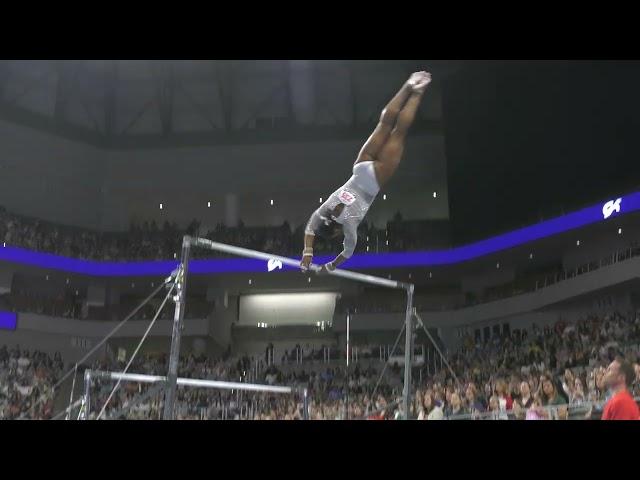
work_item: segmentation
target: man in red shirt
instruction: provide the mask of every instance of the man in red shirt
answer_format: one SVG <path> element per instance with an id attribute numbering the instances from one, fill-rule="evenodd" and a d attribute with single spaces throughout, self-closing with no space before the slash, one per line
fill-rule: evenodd
<path id="1" fill-rule="evenodd" d="M 635 373 L 632 365 L 621 357 L 617 357 L 608 367 L 603 382 L 611 391 L 613 394 L 606 404 L 602 416 L 602 420 L 640 420 L 640 410 L 633 398 L 628 389 L 634 381 Z"/>

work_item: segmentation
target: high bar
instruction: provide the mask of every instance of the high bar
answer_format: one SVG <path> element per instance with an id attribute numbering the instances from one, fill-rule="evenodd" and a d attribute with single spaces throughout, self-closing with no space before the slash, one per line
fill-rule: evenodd
<path id="1" fill-rule="evenodd" d="M 292 393 L 293 387 L 275 386 L 234 382 L 217 381 L 186 378 L 177 378 L 177 385 L 196 387 L 220 389 L 227 389 L 277 393 Z M 91 378 L 108 378 L 112 380 L 119 380 L 142 383 L 151 383 L 166 382 L 166 376 L 156 376 L 140 374 L 125 374 L 118 372 L 96 371 L 91 371 Z"/>
<path id="2" fill-rule="evenodd" d="M 268 261 L 273 260 L 277 260 L 287 265 L 299 268 L 300 262 L 291 258 L 257 251 L 216 242 L 203 238 L 190 238 L 191 244 L 200 247 L 244 257 L 258 259 Z M 346 270 L 336 269 L 328 274 L 352 280 L 381 286 L 391 288 L 407 289 L 412 285 L 407 283 L 382 278 L 374 276 Z M 321 266 L 312 264 L 309 269 L 317 272 L 321 270 Z"/>

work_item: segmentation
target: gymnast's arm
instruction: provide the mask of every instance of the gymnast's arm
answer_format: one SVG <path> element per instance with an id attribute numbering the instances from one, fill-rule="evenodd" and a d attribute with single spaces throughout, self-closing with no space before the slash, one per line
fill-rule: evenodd
<path id="1" fill-rule="evenodd" d="M 330 271 L 334 270 L 351 257 L 354 253 L 357 242 L 357 226 L 350 222 L 343 225 L 344 236 L 343 251 L 331 262 L 325 265 L 325 268 Z"/>
<path id="2" fill-rule="evenodd" d="M 313 259 L 313 248 L 315 237 L 315 233 L 323 222 L 319 211 L 317 209 L 310 218 L 305 228 L 304 245 L 303 255 L 300 266 L 303 271 L 307 270 L 311 264 Z"/>

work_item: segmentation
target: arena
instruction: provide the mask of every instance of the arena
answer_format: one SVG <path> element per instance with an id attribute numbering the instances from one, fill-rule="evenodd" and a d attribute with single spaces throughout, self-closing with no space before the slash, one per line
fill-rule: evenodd
<path id="1" fill-rule="evenodd" d="M 2 420 L 637 420 L 640 397 L 640 172 L 638 62 L 594 62 L 395 60 L 291 60 L 283 61 L 9 60 L 0 62 L 0 414 Z"/>

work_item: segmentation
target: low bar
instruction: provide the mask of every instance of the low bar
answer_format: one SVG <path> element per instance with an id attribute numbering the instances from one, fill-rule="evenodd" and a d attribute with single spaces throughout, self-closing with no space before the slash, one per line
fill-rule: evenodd
<path id="1" fill-rule="evenodd" d="M 291 393 L 295 391 L 292 387 L 277 386 L 243 383 L 184 378 L 177 378 L 177 385 L 206 388 L 242 390 L 251 391 L 277 393 Z M 124 374 L 117 372 L 94 371 L 90 374 L 94 378 L 107 378 L 113 380 L 118 380 L 142 383 L 151 383 L 166 382 L 168 377 L 139 374 Z"/>
<path id="2" fill-rule="evenodd" d="M 287 265 L 298 268 L 300 267 L 300 262 L 291 258 L 261 252 L 229 245 L 216 242 L 203 238 L 191 238 L 192 245 L 203 248 L 228 253 L 234 255 L 268 261 L 271 260 L 277 260 Z M 382 278 L 374 276 L 346 270 L 337 269 L 327 274 L 352 280 L 381 286 L 391 288 L 408 289 L 411 284 Z M 322 266 L 312 264 L 309 269 L 316 272 L 320 271 Z"/>

